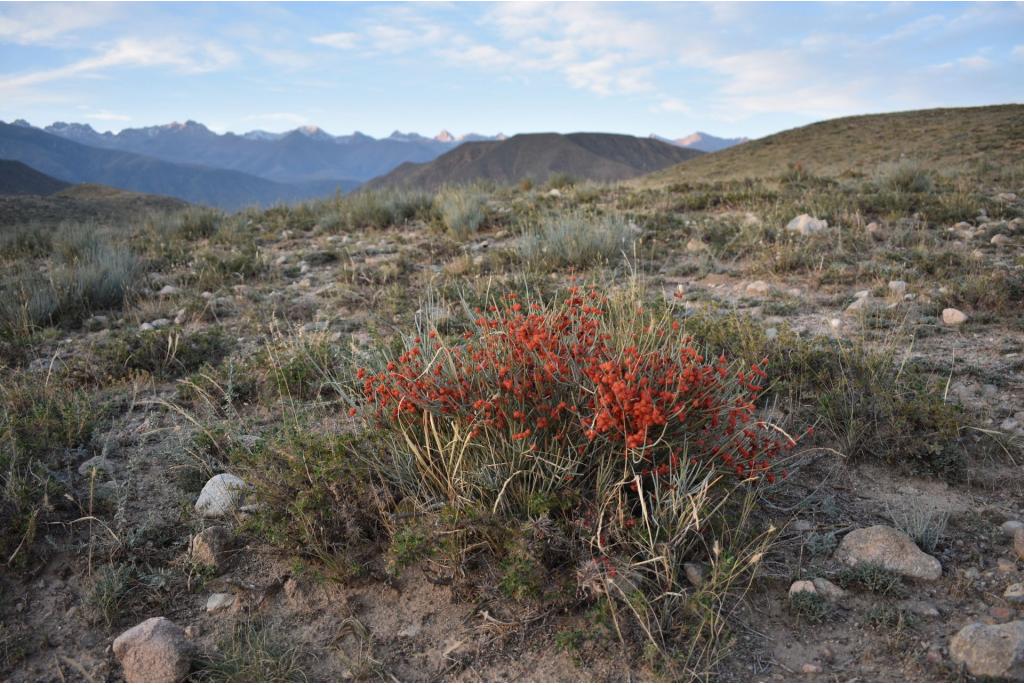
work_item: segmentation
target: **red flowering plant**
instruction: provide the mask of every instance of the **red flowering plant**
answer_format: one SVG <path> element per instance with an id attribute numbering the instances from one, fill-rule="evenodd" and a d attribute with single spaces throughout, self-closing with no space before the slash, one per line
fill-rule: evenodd
<path id="1" fill-rule="evenodd" d="M 422 456 L 454 436 L 460 444 L 461 468 L 479 472 L 482 463 L 494 463 L 496 452 L 516 454 L 515 467 L 535 480 L 562 482 L 593 478 L 602 464 L 617 463 L 624 486 L 635 492 L 684 469 L 750 481 L 772 482 L 786 473 L 778 467 L 779 457 L 796 444 L 788 435 L 757 416 L 756 404 L 767 383 L 764 362 L 745 365 L 731 363 L 723 356 L 708 358 L 669 314 L 647 313 L 635 297 L 612 302 L 595 289 L 572 288 L 556 307 L 522 300 L 510 293 L 485 310 L 473 311 L 474 328 L 455 341 L 447 341 L 431 328 L 409 339 L 400 354 L 374 370 L 358 369 L 363 404 L 371 409 L 371 420 L 382 426 L 402 427 L 406 443 Z M 500 486 L 512 474 L 507 468 L 481 477 Z M 414 468 L 431 468 L 432 458 L 423 457 Z M 422 437 L 409 427 L 430 424 Z"/>

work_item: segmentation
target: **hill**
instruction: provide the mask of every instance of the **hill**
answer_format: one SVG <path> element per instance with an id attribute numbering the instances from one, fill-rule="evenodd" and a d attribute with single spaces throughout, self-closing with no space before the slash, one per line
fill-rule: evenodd
<path id="1" fill-rule="evenodd" d="M 326 180 L 289 184 L 277 182 L 237 171 L 202 166 L 173 163 L 137 154 L 83 145 L 35 128 L 16 125 L 0 124 L 0 157 L 20 161 L 44 173 L 75 183 L 95 183 L 138 192 L 173 196 L 190 202 L 234 210 L 253 205 L 265 206 L 280 202 L 291 202 L 353 189 L 355 182 Z"/>
<path id="2" fill-rule="evenodd" d="M 541 183 L 556 174 L 564 174 L 575 178 L 609 182 L 631 178 L 697 157 L 703 153 L 675 146 L 656 140 L 625 135 L 596 133 L 577 133 L 571 134 L 542 133 L 517 135 L 505 140 L 467 143 L 425 164 L 403 164 L 390 173 L 369 182 L 366 187 L 395 187 L 435 189 L 446 184 L 484 180 L 506 185 L 526 178 Z"/>
<path id="3" fill-rule="evenodd" d="M 188 203 L 171 197 L 133 192 L 92 184 L 83 184 L 72 186 L 64 185 L 64 189 L 47 194 L 0 195 L 0 227 L 33 224 L 58 224 L 64 221 L 82 222 L 91 220 L 108 222 L 129 221 L 149 212 L 171 212 L 188 208 Z"/>
<path id="4" fill-rule="evenodd" d="M 654 174 L 641 183 L 657 186 L 674 182 L 779 176 L 792 165 L 799 165 L 810 173 L 833 176 L 849 173 L 870 173 L 881 164 L 909 159 L 937 169 L 949 169 L 985 160 L 996 164 L 1020 161 L 1024 155 L 1024 105 L 1002 105 L 986 107 L 926 110 L 847 117 L 829 120 L 785 131 L 718 152 Z"/>
<path id="5" fill-rule="evenodd" d="M 18 161 L 4 159 L 0 159 L 0 196 L 21 195 L 36 195 L 45 196 L 62 190 L 70 186 L 71 184 L 46 175 Z"/>
<path id="6" fill-rule="evenodd" d="M 45 131 L 82 144 L 130 152 L 177 163 L 202 165 L 238 171 L 285 183 L 341 179 L 349 179 L 360 182 L 388 172 L 404 162 L 428 162 L 466 141 L 488 139 L 472 133 L 458 138 L 445 131 L 434 138 L 396 132 L 386 138 L 378 139 L 356 132 L 350 135 L 334 136 L 315 126 L 305 126 L 283 133 L 253 131 L 240 135 L 232 133 L 217 134 L 202 124 L 191 120 L 184 123 L 125 129 L 116 134 L 110 132 L 100 133 L 87 124 L 57 122 L 47 127 Z"/>

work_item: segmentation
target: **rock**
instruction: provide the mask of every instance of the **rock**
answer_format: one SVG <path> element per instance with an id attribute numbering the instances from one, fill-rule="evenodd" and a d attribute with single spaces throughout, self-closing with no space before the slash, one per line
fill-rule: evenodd
<path id="1" fill-rule="evenodd" d="M 1013 542 L 1014 550 L 1020 559 L 1024 560 L 1024 529 L 1019 529 L 1014 532 Z"/>
<path id="2" fill-rule="evenodd" d="M 852 531 L 843 537 L 834 555 L 837 560 L 848 565 L 871 564 L 908 577 L 924 580 L 935 580 L 942 576 L 942 568 L 940 562 L 935 558 L 921 551 L 907 534 L 888 526 L 878 525 Z"/>
<path id="3" fill-rule="evenodd" d="M 221 610 L 229 608 L 235 603 L 235 596 L 230 593 L 215 593 L 210 595 L 206 603 L 206 611 L 209 613 L 214 613 Z"/>
<path id="4" fill-rule="evenodd" d="M 894 296 L 902 298 L 906 294 L 908 285 L 905 281 L 899 280 L 889 281 L 888 286 L 889 292 Z"/>
<path id="5" fill-rule="evenodd" d="M 115 475 L 115 468 L 112 462 L 104 455 L 100 454 L 93 457 L 80 464 L 78 468 L 78 474 L 89 477 L 93 469 L 96 469 L 97 473 L 111 476 Z"/>
<path id="6" fill-rule="evenodd" d="M 219 572 L 226 568 L 230 559 L 231 553 L 230 547 L 232 539 L 231 531 L 225 526 L 215 525 L 205 529 L 193 537 L 190 544 L 190 556 L 194 563 L 213 568 Z"/>
<path id="7" fill-rule="evenodd" d="M 813 582 L 808 580 L 799 580 L 792 583 L 789 589 L 788 594 L 790 598 L 801 593 L 817 594 L 816 588 Z"/>
<path id="8" fill-rule="evenodd" d="M 187 319 L 187 310 L 184 308 L 180 308 L 176 314 L 174 321 L 175 325 L 180 325 L 184 324 Z"/>
<path id="9" fill-rule="evenodd" d="M 1003 596 L 1008 602 L 1015 604 L 1024 604 L 1024 583 L 1014 583 L 1007 587 Z"/>
<path id="10" fill-rule="evenodd" d="M 786 227 L 787 230 L 799 233 L 806 236 L 822 232 L 828 228 L 828 222 L 825 220 L 820 220 L 807 214 L 801 214 L 789 222 Z"/>
<path id="11" fill-rule="evenodd" d="M 773 340 L 777 338 L 778 334 L 778 330 L 774 327 L 770 327 L 765 329 L 765 336 L 767 340 Z"/>
<path id="12" fill-rule="evenodd" d="M 997 570 L 1001 573 L 1006 574 L 1015 572 L 1017 569 L 1017 564 L 1013 560 L 1005 558 L 999 558 L 996 563 Z"/>
<path id="13" fill-rule="evenodd" d="M 746 285 L 745 290 L 748 294 L 758 296 L 765 296 L 770 292 L 771 286 L 763 280 L 757 280 Z"/>
<path id="14" fill-rule="evenodd" d="M 1003 192 L 996 195 L 996 199 L 1002 202 L 1010 204 L 1018 202 L 1018 196 L 1011 192 Z"/>
<path id="15" fill-rule="evenodd" d="M 708 245 L 703 241 L 698 238 L 691 238 L 686 245 L 686 250 L 693 253 L 706 251 L 708 249 Z"/>
<path id="16" fill-rule="evenodd" d="M 113 652 L 123 668 L 125 682 L 180 682 L 188 675 L 190 668 L 192 647 L 181 628 L 165 617 L 155 617 L 147 620 L 121 634 L 113 641 Z"/>
<path id="17" fill-rule="evenodd" d="M 964 323 L 968 320 L 968 316 L 960 310 L 953 308 L 945 308 L 942 313 L 942 320 L 944 324 L 952 326 L 958 326 Z"/>
<path id="18" fill-rule="evenodd" d="M 807 674 L 820 674 L 823 670 L 822 666 L 816 664 L 810 663 L 804 663 L 801 668 L 802 673 Z"/>
<path id="19" fill-rule="evenodd" d="M 997 625 L 970 624 L 961 629 L 952 639 L 950 645 L 950 655 L 954 662 L 965 666 L 974 677 L 1005 678 L 1018 681 L 1024 680 L 1024 620 Z"/>
<path id="20" fill-rule="evenodd" d="M 998 233 L 990 239 L 990 244 L 995 246 L 1000 247 L 1006 246 L 1012 244 L 1012 239 L 1008 236 L 1002 233 Z"/>
<path id="21" fill-rule="evenodd" d="M 109 328 L 110 324 L 109 317 L 102 315 L 95 315 L 88 318 L 84 323 L 86 330 L 95 332 Z"/>
<path id="22" fill-rule="evenodd" d="M 158 329 L 163 328 L 168 326 L 172 323 L 170 319 L 164 318 L 160 318 L 149 322 L 150 326 L 154 329 Z"/>
<path id="23" fill-rule="evenodd" d="M 205 484 L 195 504 L 196 511 L 204 517 L 212 517 L 223 516 L 236 511 L 240 505 L 248 487 L 244 481 L 236 476 L 227 473 L 214 476 Z"/>
<path id="24" fill-rule="evenodd" d="M 1004 623 L 1010 620 L 1013 616 L 1013 609 L 1005 606 L 994 606 L 989 608 L 989 614 L 994 621 L 998 623 Z"/>
<path id="25" fill-rule="evenodd" d="M 940 613 L 938 609 L 934 604 L 924 601 L 907 600 L 900 603 L 899 607 L 908 612 L 919 616 L 930 617 L 939 617 Z"/>
<path id="26" fill-rule="evenodd" d="M 1012 539 L 1018 530 L 1024 530 L 1024 522 L 1017 520 L 1006 520 L 1000 527 L 1003 534 Z"/>
<path id="27" fill-rule="evenodd" d="M 146 322 L 147 323 L 142 323 L 139 327 L 140 332 L 141 331 L 149 331 L 154 330 L 154 328 L 150 323 Z"/>
<path id="28" fill-rule="evenodd" d="M 556 188 L 553 188 L 548 191 L 547 195 L 550 197 L 554 197 L 556 198 L 561 197 L 562 194 L 560 190 Z"/>
<path id="29" fill-rule="evenodd" d="M 688 563 L 683 564 L 684 572 L 688 581 L 696 588 L 700 588 L 704 583 L 704 571 L 703 566 L 697 563 Z"/>
<path id="30" fill-rule="evenodd" d="M 846 595 L 846 591 L 825 578 L 815 577 L 812 582 L 817 593 L 832 601 L 837 601 L 843 599 Z"/>
<path id="31" fill-rule="evenodd" d="M 866 232 L 876 241 L 884 241 L 886 237 L 884 229 L 876 222 L 871 222 L 865 228 Z"/>
<path id="32" fill-rule="evenodd" d="M 177 295 L 181 292 L 180 289 L 172 285 L 164 285 L 161 289 L 157 294 L 161 297 L 165 297 Z"/>
<path id="33" fill-rule="evenodd" d="M 869 292 L 865 291 L 862 294 L 858 293 L 858 297 L 849 305 L 847 306 L 845 311 L 848 313 L 854 313 L 871 309 L 876 304 L 875 299 Z"/>

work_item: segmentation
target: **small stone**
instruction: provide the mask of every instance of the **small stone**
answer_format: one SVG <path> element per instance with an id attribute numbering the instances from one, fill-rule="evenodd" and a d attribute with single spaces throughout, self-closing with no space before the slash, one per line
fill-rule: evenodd
<path id="1" fill-rule="evenodd" d="M 846 595 L 846 591 L 827 579 L 821 577 L 813 578 L 813 586 L 818 593 L 831 601 L 837 601 L 843 599 Z"/>
<path id="2" fill-rule="evenodd" d="M 912 600 L 908 600 L 900 603 L 900 607 L 911 614 L 927 617 L 939 617 L 940 613 L 938 609 L 935 605 L 925 601 Z"/>
<path id="3" fill-rule="evenodd" d="M 813 582 L 808 580 L 799 580 L 792 583 L 789 589 L 788 594 L 790 598 L 801 593 L 817 594 L 817 591 Z"/>
<path id="4" fill-rule="evenodd" d="M 894 296 L 898 297 L 902 297 L 906 294 L 908 285 L 907 282 L 900 280 L 893 280 L 888 283 L 889 292 Z"/>
<path id="5" fill-rule="evenodd" d="M 175 325 L 182 325 L 186 320 L 187 314 L 186 309 L 182 308 L 176 314 L 174 321 Z"/>
<path id="6" fill-rule="evenodd" d="M 195 504 L 196 511 L 205 517 L 214 517 L 227 515 L 237 510 L 248 487 L 244 481 L 236 476 L 227 473 L 214 476 L 205 484 Z"/>
<path id="7" fill-rule="evenodd" d="M 810 663 L 804 663 L 801 668 L 802 673 L 807 674 L 817 674 L 822 673 L 823 669 L 822 666 L 816 664 Z"/>
<path id="8" fill-rule="evenodd" d="M 170 319 L 166 318 L 160 318 L 149 322 L 153 329 L 158 329 L 163 328 L 168 326 L 172 323 Z"/>
<path id="9" fill-rule="evenodd" d="M 1000 247 L 1006 246 L 1012 243 L 1012 239 L 1008 236 L 1004 234 L 1000 233 L 995 235 L 990 239 L 990 243 L 995 246 Z"/>
<path id="10" fill-rule="evenodd" d="M 745 289 L 748 294 L 759 296 L 766 296 L 771 290 L 771 286 L 763 280 L 759 280 L 748 283 Z"/>
<path id="11" fill-rule="evenodd" d="M 853 313 L 870 309 L 875 305 L 875 298 L 873 298 L 869 292 L 863 290 L 863 293 L 858 293 L 856 299 L 849 305 L 847 307 L 845 311 L 849 313 Z"/>
<path id="12" fill-rule="evenodd" d="M 1013 604 L 1024 604 L 1024 583 L 1014 583 L 1007 587 L 1007 588 L 1003 595 L 1006 600 Z"/>
<path id="13" fill-rule="evenodd" d="M 1013 612 L 1011 608 L 1004 606 L 994 606 L 989 609 L 989 615 L 996 621 L 1002 623 L 1008 621 L 1012 618 Z"/>
<path id="14" fill-rule="evenodd" d="M 190 544 L 190 553 L 192 561 L 197 564 L 213 568 L 219 572 L 226 568 L 230 559 L 231 531 L 225 526 L 216 525 L 208 527 L 193 537 Z"/>
<path id="15" fill-rule="evenodd" d="M 105 456 L 101 454 L 93 457 L 80 464 L 78 468 L 78 473 L 83 476 L 90 476 L 94 468 L 98 474 L 110 476 L 115 475 L 115 468 L 112 462 Z"/>
<path id="16" fill-rule="evenodd" d="M 163 616 L 149 619 L 119 635 L 113 642 L 113 653 L 121 664 L 126 682 L 180 682 L 188 675 L 190 668 L 192 647 L 181 628 Z"/>
<path id="17" fill-rule="evenodd" d="M 822 232 L 828 228 L 828 222 L 825 220 L 820 220 L 807 214 L 801 214 L 789 222 L 786 227 L 787 230 L 807 236 Z"/>
<path id="18" fill-rule="evenodd" d="M 935 558 L 921 551 L 911 538 L 905 533 L 889 526 L 877 525 L 852 531 L 843 537 L 834 555 L 837 560 L 851 566 L 866 564 L 878 565 L 887 570 L 909 577 L 924 580 L 936 580 L 941 577 L 942 569 L 940 562 Z"/>
<path id="19" fill-rule="evenodd" d="M 84 323 L 86 329 L 93 332 L 103 330 L 109 328 L 110 324 L 109 317 L 102 315 L 95 315 L 88 318 Z"/>
<path id="20" fill-rule="evenodd" d="M 180 289 L 172 285 L 166 285 L 157 293 L 161 297 L 167 297 L 176 295 L 180 293 Z"/>
<path id="21" fill-rule="evenodd" d="M 154 327 L 149 323 L 147 322 L 140 324 L 139 329 L 141 331 L 149 331 L 154 330 Z"/>
<path id="22" fill-rule="evenodd" d="M 704 583 L 704 570 L 701 564 L 689 562 L 683 564 L 684 572 L 688 581 L 696 588 L 700 588 Z"/>
<path id="23" fill-rule="evenodd" d="M 561 197 L 562 194 L 560 190 L 556 188 L 553 188 L 548 191 L 547 196 L 556 198 Z"/>
<path id="24" fill-rule="evenodd" d="M 1010 204 L 1018 202 L 1018 197 L 1015 193 L 1009 192 L 1004 192 L 997 194 L 996 199 L 1002 202 Z"/>
<path id="25" fill-rule="evenodd" d="M 773 340 L 777 338 L 778 334 L 778 330 L 774 327 L 770 327 L 765 330 L 765 336 L 767 340 Z"/>
<path id="26" fill-rule="evenodd" d="M 1014 549 L 1020 559 L 1024 560 L 1024 529 L 1019 529 L 1015 531 L 1013 538 L 1013 543 Z"/>
<path id="27" fill-rule="evenodd" d="M 1005 558 L 999 558 L 996 563 L 997 569 L 1000 573 L 1014 573 L 1017 569 L 1017 564 L 1013 560 Z"/>
<path id="28" fill-rule="evenodd" d="M 235 596 L 230 593 L 215 593 L 210 595 L 206 603 L 206 611 L 209 613 L 213 613 L 231 607 L 235 601 Z"/>
<path id="29" fill-rule="evenodd" d="M 956 326 L 963 324 L 968 320 L 968 316 L 963 312 L 954 308 L 945 308 L 942 313 L 942 320 L 945 325 Z"/>
<path id="30" fill-rule="evenodd" d="M 1018 530 L 1024 530 L 1024 522 L 1017 520 L 1006 520 L 1000 527 L 1003 534 L 1012 539 L 1015 534 Z"/>
<path id="31" fill-rule="evenodd" d="M 870 222 L 865 228 L 866 232 L 876 241 L 884 241 L 886 236 L 883 228 L 876 222 Z"/>
<path id="32" fill-rule="evenodd" d="M 708 249 L 708 245 L 703 241 L 698 238 L 692 238 L 687 242 L 686 247 L 687 251 L 694 253 L 706 251 Z"/>

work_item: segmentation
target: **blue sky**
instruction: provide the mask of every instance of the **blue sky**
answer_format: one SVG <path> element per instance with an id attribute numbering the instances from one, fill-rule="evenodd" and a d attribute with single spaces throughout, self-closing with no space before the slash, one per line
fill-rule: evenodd
<path id="1" fill-rule="evenodd" d="M 36 4 L 0 3 L 0 120 L 24 118 L 39 126 L 58 120 L 87 122 L 102 131 L 196 119 L 219 131 L 282 130 L 313 123 L 336 135 L 357 130 L 380 137 L 396 129 L 432 134 L 444 128 L 456 134 L 591 130 L 677 137 L 698 130 L 726 136 L 758 136 L 834 116 L 944 106 L 964 106 L 1024 101 L 1024 3 L 979 4 L 943 3 L 728 3 L 590 4 L 344 3 Z"/>

